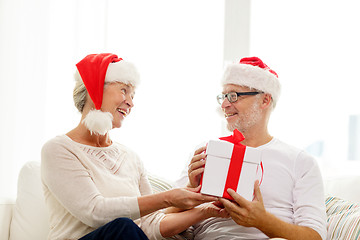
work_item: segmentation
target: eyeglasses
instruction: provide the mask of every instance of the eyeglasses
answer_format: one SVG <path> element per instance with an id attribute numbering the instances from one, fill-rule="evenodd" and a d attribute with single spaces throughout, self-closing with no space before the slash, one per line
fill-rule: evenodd
<path id="1" fill-rule="evenodd" d="M 222 104 L 225 99 L 226 97 L 230 103 L 236 102 L 237 101 L 239 96 L 251 96 L 259 94 L 264 92 L 231 92 L 224 94 L 220 94 L 217 96 L 217 100 L 220 105 Z"/>

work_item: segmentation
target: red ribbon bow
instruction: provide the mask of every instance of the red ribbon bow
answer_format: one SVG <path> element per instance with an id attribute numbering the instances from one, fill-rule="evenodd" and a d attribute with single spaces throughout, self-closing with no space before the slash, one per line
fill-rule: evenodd
<path id="1" fill-rule="evenodd" d="M 223 137 L 221 137 L 218 139 L 230 142 L 234 144 L 235 145 L 241 145 L 241 143 L 239 143 L 245 139 L 245 138 L 241 132 L 239 130 L 235 129 L 233 132 L 233 134 L 229 136 Z"/>

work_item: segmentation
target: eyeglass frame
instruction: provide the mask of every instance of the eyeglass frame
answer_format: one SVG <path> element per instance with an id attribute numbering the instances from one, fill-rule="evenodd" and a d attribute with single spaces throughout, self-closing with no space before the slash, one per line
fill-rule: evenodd
<path id="1" fill-rule="evenodd" d="M 225 99 L 226 97 L 230 103 L 238 102 L 237 101 L 239 96 L 253 96 L 255 95 L 265 93 L 260 91 L 246 92 L 236 92 L 232 91 L 224 94 L 221 94 L 217 95 L 217 102 L 221 105 Z M 236 95 L 236 100 L 232 101 L 228 96 L 230 96 L 230 94 L 232 94 L 235 93 Z M 221 102 L 219 101 L 222 100 Z"/>

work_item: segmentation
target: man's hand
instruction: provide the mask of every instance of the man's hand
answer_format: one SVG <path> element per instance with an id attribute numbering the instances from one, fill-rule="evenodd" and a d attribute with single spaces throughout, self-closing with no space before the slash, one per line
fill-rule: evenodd
<path id="1" fill-rule="evenodd" d="M 206 146 L 204 146 L 196 150 L 192 159 L 188 166 L 188 174 L 189 182 L 188 187 L 194 188 L 199 186 L 201 177 L 201 175 L 204 171 L 205 162 L 206 154 L 205 155 Z"/>
<path id="2" fill-rule="evenodd" d="M 319 234 L 314 230 L 308 227 L 300 226 L 285 222 L 281 220 L 274 215 L 266 211 L 263 202 L 263 200 L 259 186 L 259 182 L 256 180 L 254 188 L 254 198 L 252 202 L 248 201 L 231 189 L 227 190 L 230 196 L 234 198 L 235 203 L 223 198 L 219 200 L 222 203 L 232 219 L 238 224 L 247 227 L 255 227 L 271 238 L 278 237 L 291 240 L 301 240 L 305 239 L 310 240 L 320 240 L 321 238 Z"/>
<path id="3" fill-rule="evenodd" d="M 220 199 L 220 201 L 224 206 L 227 211 L 230 215 L 233 220 L 238 224 L 247 227 L 255 227 L 259 228 L 261 225 L 265 215 L 267 213 L 264 206 L 262 197 L 259 186 L 259 182 L 257 181 L 255 182 L 254 191 L 255 195 L 253 201 L 249 201 L 244 198 L 231 189 L 226 190 L 235 201 L 236 202 L 232 202 L 226 199 Z"/>

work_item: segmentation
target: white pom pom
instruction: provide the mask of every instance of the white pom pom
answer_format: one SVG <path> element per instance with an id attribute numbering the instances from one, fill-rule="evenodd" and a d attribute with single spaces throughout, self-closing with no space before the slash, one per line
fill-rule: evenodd
<path id="1" fill-rule="evenodd" d="M 112 123 L 113 117 L 111 113 L 107 112 L 103 112 L 100 110 L 91 110 L 86 116 L 82 122 L 84 123 L 88 130 L 90 130 L 91 134 L 96 133 L 94 134 L 104 135 L 110 130 L 113 128 Z"/>

